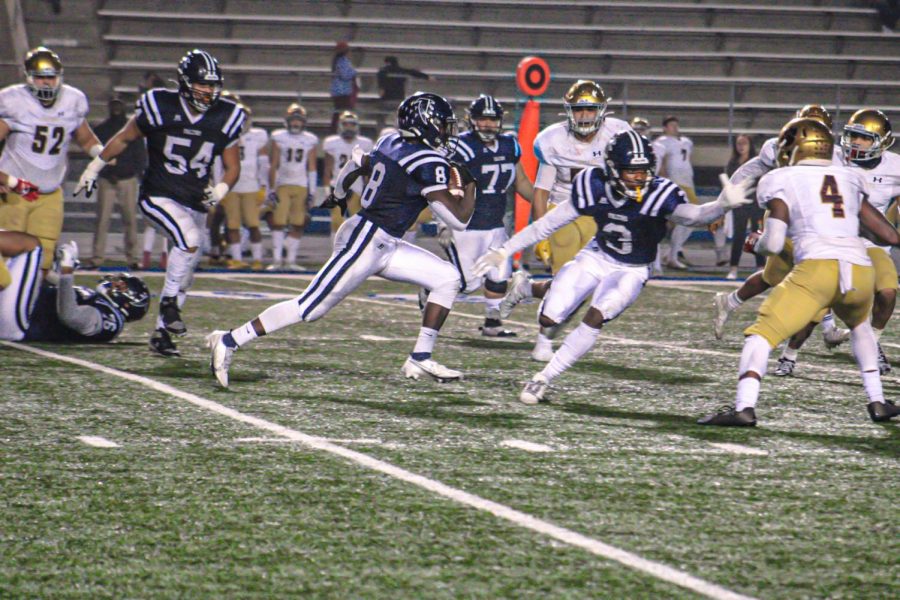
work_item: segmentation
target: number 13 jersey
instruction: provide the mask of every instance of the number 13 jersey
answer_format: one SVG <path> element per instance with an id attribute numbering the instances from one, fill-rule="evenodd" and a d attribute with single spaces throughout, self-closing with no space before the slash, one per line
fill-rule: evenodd
<path id="1" fill-rule="evenodd" d="M 10 129 L 5 148 L 0 156 L 0 170 L 36 184 L 43 195 L 52 192 L 62 185 L 66 172 L 68 147 L 74 133 L 85 119 L 89 109 L 85 93 L 64 83 L 55 103 L 49 108 L 43 106 L 30 92 L 24 84 L 16 84 L 0 90 L 0 119 L 6 122 Z"/>
<path id="2" fill-rule="evenodd" d="M 279 147 L 279 165 L 276 175 L 275 186 L 292 185 L 304 187 L 308 187 L 309 183 L 308 174 L 309 170 L 308 159 L 309 153 L 318 145 L 318 137 L 313 133 L 306 131 L 297 134 L 291 133 L 284 129 L 279 129 L 272 133 L 271 142 Z"/>

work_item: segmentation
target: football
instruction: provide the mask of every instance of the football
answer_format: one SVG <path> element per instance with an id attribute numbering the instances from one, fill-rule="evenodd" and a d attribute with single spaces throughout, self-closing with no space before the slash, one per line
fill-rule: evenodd
<path id="1" fill-rule="evenodd" d="M 453 196 L 460 198 L 464 196 L 464 190 L 462 175 L 457 167 L 451 164 L 449 174 L 448 189 Z"/>

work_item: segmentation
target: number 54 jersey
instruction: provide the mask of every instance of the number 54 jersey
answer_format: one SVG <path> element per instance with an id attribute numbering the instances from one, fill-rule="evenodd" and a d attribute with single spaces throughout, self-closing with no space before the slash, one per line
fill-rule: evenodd
<path id="1" fill-rule="evenodd" d="M 0 119 L 6 122 L 10 129 L 5 148 L 0 156 L 0 170 L 36 184 L 43 195 L 53 192 L 62 184 L 66 173 L 68 146 L 76 129 L 84 122 L 89 110 L 88 101 L 83 92 L 64 83 L 56 101 L 50 108 L 45 107 L 32 95 L 23 83 L 0 89 Z"/>
<path id="2" fill-rule="evenodd" d="M 193 114 L 176 90 L 154 89 L 147 92 L 138 100 L 134 117 L 138 127 L 147 138 L 148 166 L 143 178 L 141 192 L 143 196 L 159 196 L 169 198 L 184 206 L 200 212 L 207 212 L 202 202 L 214 159 L 222 154 L 223 150 L 238 142 L 246 117 L 244 110 L 230 99 L 221 98 L 203 114 Z"/>

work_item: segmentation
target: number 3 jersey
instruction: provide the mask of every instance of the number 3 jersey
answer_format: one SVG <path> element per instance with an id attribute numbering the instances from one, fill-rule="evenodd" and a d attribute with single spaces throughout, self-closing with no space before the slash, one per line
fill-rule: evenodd
<path id="1" fill-rule="evenodd" d="M 662 177 L 654 177 L 643 189 L 639 200 L 621 197 L 614 192 L 605 172 L 598 168 L 592 168 L 584 171 L 577 176 L 572 186 L 572 204 L 578 214 L 593 217 L 597 224 L 596 242 L 602 251 L 617 261 L 638 265 L 650 264 L 655 260 L 658 246 L 667 233 L 667 219 L 678 205 L 686 203 L 687 199 L 680 187 L 670 180 Z"/>
<path id="2" fill-rule="evenodd" d="M 459 136 L 458 143 L 451 159 L 465 165 L 476 180 L 477 194 L 475 208 L 467 230 L 489 230 L 503 227 L 503 219 L 506 211 L 507 191 L 516 179 L 516 166 L 521 156 L 521 149 L 514 135 L 502 133 L 498 135 L 495 142 L 489 145 L 484 144 L 473 131 L 468 131 Z"/>
<path id="3" fill-rule="evenodd" d="M 866 196 L 866 181 L 862 170 L 835 165 L 828 161 L 804 161 L 797 165 L 781 168 L 771 171 L 760 179 L 757 189 L 758 204 L 765 208 L 772 199 L 779 198 L 787 204 L 789 211 L 789 221 L 787 235 L 793 242 L 795 263 L 810 259 L 837 259 L 860 265 L 871 265 L 865 246 L 859 235 L 859 213 L 862 201 Z"/>
<path id="4" fill-rule="evenodd" d="M 0 119 L 6 122 L 10 129 L 0 160 L 0 171 L 28 180 L 37 185 L 43 195 L 52 192 L 60 187 L 66 174 L 68 147 L 74 133 L 86 118 L 89 108 L 85 94 L 76 88 L 63 84 L 55 103 L 48 108 L 43 106 L 30 92 L 23 83 L 0 89 Z"/>
<path id="5" fill-rule="evenodd" d="M 84 335 L 68 327 L 60 320 L 57 310 L 58 287 L 51 285 L 43 285 L 33 310 L 30 324 L 25 337 L 25 341 L 40 341 L 62 343 L 101 343 L 110 341 L 119 335 L 124 328 L 125 318 L 121 311 L 109 300 L 94 290 L 81 286 L 74 286 L 76 301 L 79 306 L 90 306 L 97 310 L 101 316 L 102 330 L 94 335 Z"/>
<path id="6" fill-rule="evenodd" d="M 193 114 L 176 90 L 154 89 L 147 92 L 138 100 L 134 117 L 138 127 L 147 138 L 148 166 L 143 178 L 141 192 L 142 196 L 159 196 L 169 198 L 191 209 L 202 212 L 208 211 L 203 205 L 204 191 L 209 181 L 213 162 L 227 148 L 237 143 L 246 118 L 244 110 L 232 100 L 221 98 L 203 114 Z"/>
<path id="7" fill-rule="evenodd" d="M 404 141 L 398 133 L 392 133 L 379 139 L 374 150 L 369 156 L 371 169 L 368 181 L 362 193 L 360 215 L 379 226 L 393 236 L 399 238 L 411 227 L 428 203 L 424 196 L 435 191 L 446 190 L 450 167 L 446 158 L 437 151 L 418 141 Z"/>

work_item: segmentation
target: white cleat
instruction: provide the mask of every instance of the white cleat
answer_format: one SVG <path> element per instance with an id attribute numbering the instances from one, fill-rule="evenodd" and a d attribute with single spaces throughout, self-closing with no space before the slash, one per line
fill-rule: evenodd
<path id="1" fill-rule="evenodd" d="M 716 312 L 714 319 L 714 329 L 716 340 L 722 340 L 724 333 L 724 329 L 732 311 L 730 309 L 728 305 L 728 292 L 718 292 L 714 298 L 714 304 Z"/>
<path id="2" fill-rule="evenodd" d="M 284 270 L 295 272 L 303 272 L 307 270 L 305 266 L 296 263 L 284 264 Z"/>
<path id="3" fill-rule="evenodd" d="M 533 361 L 547 363 L 553 358 L 554 352 L 552 345 L 552 343 L 545 343 L 537 343 L 532 351 L 531 356 Z"/>
<path id="4" fill-rule="evenodd" d="M 679 270 L 687 270 L 688 266 L 682 262 L 676 257 L 671 257 L 665 262 L 665 267 L 672 269 Z"/>
<path id="5" fill-rule="evenodd" d="M 504 319 L 508 318 L 511 314 L 513 309 L 516 305 L 524 300 L 532 297 L 532 280 L 531 276 L 527 271 L 519 270 L 512 275 L 509 282 L 508 290 L 506 294 L 499 305 L 500 317 Z"/>
<path id="6" fill-rule="evenodd" d="M 228 372 L 233 356 L 235 349 L 227 346 L 223 343 L 222 338 L 228 331 L 217 330 L 206 336 L 206 342 L 211 351 L 210 366 L 211 370 L 222 387 L 227 388 L 229 384 L 228 377 Z"/>
<path id="7" fill-rule="evenodd" d="M 536 374 L 524 387 L 518 399 L 523 403 L 529 405 L 534 405 L 544 400 L 544 396 L 549 386 L 549 384 L 545 377 L 540 374 Z"/>
<path id="8" fill-rule="evenodd" d="M 849 340 L 851 336 L 851 331 L 848 329 L 836 327 L 827 331 L 823 331 L 823 341 L 827 349 L 831 350 Z"/>
<path id="9" fill-rule="evenodd" d="M 402 368 L 402 372 L 404 376 L 418 381 L 423 375 L 427 375 L 440 383 L 463 380 L 464 377 L 462 372 L 450 369 L 431 359 L 427 359 L 422 361 L 418 361 L 409 356 L 406 360 Z"/>
<path id="10" fill-rule="evenodd" d="M 284 268 L 282 263 L 280 262 L 274 262 L 266 267 L 266 271 L 280 271 Z"/>

